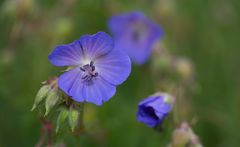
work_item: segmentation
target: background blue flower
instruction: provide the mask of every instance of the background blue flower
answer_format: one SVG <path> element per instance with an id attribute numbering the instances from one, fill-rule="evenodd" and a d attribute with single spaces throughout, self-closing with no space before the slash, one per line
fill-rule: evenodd
<path id="1" fill-rule="evenodd" d="M 161 28 L 155 23 L 146 17 L 143 13 L 137 11 L 133 11 L 135 12 L 126 13 L 114 16 L 110 18 L 108 24 L 109 28 L 113 35 L 115 40 L 116 40 L 116 48 L 120 50 L 123 50 L 127 52 L 134 63 L 138 64 L 142 64 L 146 62 L 148 60 L 153 48 L 154 43 L 158 40 L 163 36 L 163 32 Z"/>
<path id="2" fill-rule="evenodd" d="M 120 84 L 127 79 L 130 73 L 131 69 L 131 64 L 128 55 L 118 50 L 114 49 L 114 43 L 111 37 L 107 34 L 103 32 L 99 32 L 93 35 L 83 35 L 80 39 L 75 41 L 72 43 L 64 45 L 60 45 L 55 48 L 53 52 L 49 55 L 49 59 L 52 64 L 58 66 L 73 66 L 73 68 L 60 76 L 58 82 L 60 89 L 61 89 L 75 100 L 75 101 L 80 102 L 86 101 L 98 105 L 102 105 L 102 103 L 108 100 L 115 94 L 116 90 L 116 86 Z"/>
<path id="3" fill-rule="evenodd" d="M 173 101 L 171 96 L 167 94 L 162 93 L 158 93 L 158 94 L 153 95 L 141 101 L 138 105 L 137 120 L 144 123 L 150 127 L 155 127 L 161 123 L 163 121 L 170 111 L 172 106 L 172 101 Z"/>

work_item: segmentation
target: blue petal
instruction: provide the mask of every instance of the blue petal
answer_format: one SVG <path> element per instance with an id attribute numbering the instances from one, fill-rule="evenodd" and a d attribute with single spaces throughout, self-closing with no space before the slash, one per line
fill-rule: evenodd
<path id="1" fill-rule="evenodd" d="M 137 19 L 141 19 L 145 17 L 142 12 L 136 11 L 132 11 L 134 12 L 126 13 L 125 13 L 111 17 L 108 22 L 108 26 L 110 30 L 113 34 L 116 38 L 117 36 L 114 35 L 118 35 L 126 32 L 128 32 L 123 30 L 126 30 L 128 28 L 132 21 L 136 20 Z"/>
<path id="2" fill-rule="evenodd" d="M 129 75 L 131 71 L 131 63 L 129 58 L 127 54 L 115 49 L 112 52 L 103 57 L 98 59 L 95 63 L 96 67 L 96 71 L 99 73 L 99 77 L 100 76 L 110 83 L 114 85 L 118 85 L 125 81 Z"/>
<path id="3" fill-rule="evenodd" d="M 154 127 L 159 123 L 159 119 L 153 116 L 151 116 L 145 111 L 147 111 L 146 107 L 142 106 L 144 107 L 141 106 L 138 108 L 137 119 L 139 122 L 142 122 L 146 124 L 150 127 Z"/>
<path id="4" fill-rule="evenodd" d="M 161 118 L 165 117 L 166 114 L 169 113 L 170 109 L 171 111 L 171 105 L 167 103 L 164 102 L 164 96 L 150 96 L 150 97 L 145 99 L 139 103 L 139 106 L 142 107 L 149 107 L 153 108 L 153 109 L 155 113 L 158 117 L 159 119 L 163 119 Z"/>
<path id="5" fill-rule="evenodd" d="M 94 80 L 90 83 L 88 83 L 84 82 L 82 78 L 81 79 L 83 73 L 82 72 L 79 68 L 75 68 L 61 75 L 58 81 L 59 88 L 61 89 L 67 94 L 72 97 L 75 101 L 80 102 L 87 101 L 85 102 L 93 103 L 97 105 L 102 105 L 104 101 L 105 102 L 109 100 L 115 93 L 116 91 L 116 87 L 112 85 L 100 77 L 97 77 L 91 80 Z"/>
<path id="6" fill-rule="evenodd" d="M 48 56 L 49 61 L 54 65 L 57 66 L 75 66 L 80 64 L 80 61 L 82 58 L 83 53 L 81 49 L 80 43 L 77 41 L 75 41 L 69 44 L 61 45 L 60 45 L 56 47 L 55 48 L 52 53 Z"/>
<path id="7" fill-rule="evenodd" d="M 75 68 L 65 73 L 60 76 L 58 82 L 59 88 L 63 90 L 64 92 L 70 96 L 76 101 L 81 102 L 85 100 L 84 98 L 85 96 L 83 89 L 84 91 L 84 83 L 83 83 L 81 78 L 82 74 L 81 70 L 79 68 Z"/>
<path id="8" fill-rule="evenodd" d="M 160 117 L 162 117 L 162 114 L 168 113 L 170 111 L 171 107 L 171 105 L 167 103 L 164 102 L 164 97 L 162 96 L 156 96 L 154 100 L 154 101 L 149 102 L 145 104 L 145 106 L 150 107 L 152 107 L 154 110 L 156 115 Z"/>
<path id="9" fill-rule="evenodd" d="M 104 101 L 105 102 L 107 101 L 115 94 L 116 90 L 116 87 L 112 85 L 100 77 L 97 77 L 97 78 L 93 80 L 93 84 L 89 85 L 86 86 L 85 93 L 86 95 L 85 100 L 88 102 L 93 103 L 97 105 L 102 105 Z"/>
<path id="10" fill-rule="evenodd" d="M 108 53 L 113 49 L 114 45 L 113 39 L 107 34 L 104 32 L 99 32 L 93 35 L 84 35 L 80 38 L 80 42 L 84 51 L 84 56 L 92 61 Z"/>
<path id="11" fill-rule="evenodd" d="M 139 102 L 141 103 L 137 104 L 140 106 L 144 105 L 143 106 L 147 105 L 147 104 L 155 101 L 156 100 L 156 96 L 151 96 L 147 98 L 146 98 Z"/>

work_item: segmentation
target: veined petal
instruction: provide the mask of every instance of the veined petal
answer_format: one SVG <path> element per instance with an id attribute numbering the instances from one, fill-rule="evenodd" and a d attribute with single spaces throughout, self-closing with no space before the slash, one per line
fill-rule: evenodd
<path id="1" fill-rule="evenodd" d="M 83 55 L 83 53 L 81 49 L 81 46 L 78 40 L 75 41 L 69 44 L 67 44 L 56 46 L 52 53 L 48 56 L 49 61 L 54 65 L 57 66 L 75 66 L 80 64 L 80 61 Z"/>
<path id="2" fill-rule="evenodd" d="M 104 32 L 99 32 L 93 35 L 83 35 L 79 40 L 82 46 L 84 53 L 85 57 L 91 60 L 92 61 L 108 53 L 113 49 L 114 45 L 113 39 L 106 33 Z"/>
<path id="3" fill-rule="evenodd" d="M 95 64 L 96 66 L 96 71 L 98 71 L 99 76 L 100 76 L 110 83 L 114 85 L 118 85 L 125 81 L 129 75 L 131 71 L 131 64 L 130 59 L 127 54 L 122 52 L 122 51 L 114 49 L 114 50 L 105 56 L 96 60 Z"/>
<path id="4" fill-rule="evenodd" d="M 79 68 L 76 68 L 69 71 L 68 71 L 60 76 L 58 82 L 59 88 L 63 90 L 64 92 L 70 96 L 75 100 L 79 102 L 85 101 L 84 100 L 84 92 L 83 87 L 84 89 L 84 84 L 81 77 L 83 73 L 82 72 Z"/>
<path id="5" fill-rule="evenodd" d="M 116 87 L 112 85 L 103 79 L 104 78 L 99 77 L 92 79 L 91 83 L 89 84 L 85 82 L 82 78 L 82 72 L 79 68 L 75 68 L 61 75 L 58 81 L 59 87 L 67 94 L 72 97 L 72 99 L 78 102 L 82 102 L 84 101 L 98 105 L 102 105 L 103 103 L 104 102 L 108 100 L 114 95 L 116 91 Z"/>
<path id="6" fill-rule="evenodd" d="M 90 85 L 85 86 L 85 100 L 88 102 L 93 103 L 97 105 L 102 105 L 103 103 L 103 102 L 107 101 L 114 95 L 116 91 L 116 87 L 112 85 L 106 81 L 102 78 L 100 77 L 98 77 L 91 82 L 94 82 Z"/>

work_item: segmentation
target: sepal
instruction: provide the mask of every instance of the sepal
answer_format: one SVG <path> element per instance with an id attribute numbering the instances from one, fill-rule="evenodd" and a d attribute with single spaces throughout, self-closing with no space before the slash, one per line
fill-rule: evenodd
<path id="1" fill-rule="evenodd" d="M 51 89 L 49 85 L 43 85 L 39 90 L 36 96 L 33 106 L 31 110 L 32 112 L 35 108 L 36 110 L 36 108 L 40 103 L 41 102 L 45 99 L 48 94 L 48 93 L 50 90 Z"/>
<path id="2" fill-rule="evenodd" d="M 80 114 L 79 111 L 72 107 L 71 106 L 68 117 L 69 122 L 68 120 L 69 124 L 69 125 L 71 129 L 73 133 L 74 131 L 77 127 L 78 126 L 79 118 L 80 115 L 78 114 Z"/>
<path id="3" fill-rule="evenodd" d="M 65 108 L 63 109 L 62 109 L 58 116 L 57 120 L 56 129 L 56 133 L 58 133 L 60 128 L 61 125 L 62 127 L 63 122 L 64 124 L 69 114 L 69 111 Z"/>

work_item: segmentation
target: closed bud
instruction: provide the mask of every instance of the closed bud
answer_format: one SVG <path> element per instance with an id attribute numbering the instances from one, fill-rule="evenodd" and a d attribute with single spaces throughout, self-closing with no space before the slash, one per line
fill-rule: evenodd
<path id="1" fill-rule="evenodd" d="M 39 90 L 37 94 L 32 108 L 31 111 L 33 111 L 40 103 L 41 102 L 45 99 L 47 95 L 50 90 L 51 89 L 49 85 L 43 85 Z"/>
<path id="2" fill-rule="evenodd" d="M 60 97 L 60 95 L 58 94 L 60 94 L 58 90 L 51 90 L 48 95 L 46 99 L 45 106 L 46 111 L 45 112 L 45 116 L 49 113 L 52 108 L 61 100 Z"/>
<path id="3" fill-rule="evenodd" d="M 75 109 L 71 107 L 69 113 L 68 118 L 70 127 L 71 127 L 72 132 L 75 132 L 73 131 L 77 128 L 79 120 L 79 111 L 78 111 Z"/>
<path id="4" fill-rule="evenodd" d="M 197 135 L 196 135 L 188 124 L 189 123 L 183 122 L 180 126 L 180 127 L 175 130 L 173 134 L 172 143 L 172 147 L 184 147 L 188 146 L 193 147 L 202 147 L 202 146 L 199 140 Z"/>
<path id="5" fill-rule="evenodd" d="M 61 125 L 64 123 L 67 118 L 67 117 L 69 113 L 69 111 L 68 110 L 64 108 L 65 109 L 62 109 L 58 116 L 57 121 L 56 128 L 56 132 L 57 134 L 59 130 Z"/>

